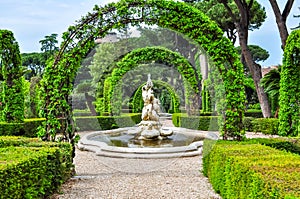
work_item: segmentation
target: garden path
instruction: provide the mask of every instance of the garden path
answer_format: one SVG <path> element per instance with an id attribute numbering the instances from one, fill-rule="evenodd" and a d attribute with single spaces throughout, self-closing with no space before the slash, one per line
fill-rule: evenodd
<path id="1" fill-rule="evenodd" d="M 159 159 L 128 159 L 101 157 L 92 152 L 82 151 L 76 149 L 76 155 L 74 160 L 76 172 L 76 176 L 72 178 L 62 186 L 61 190 L 62 194 L 54 194 L 51 199 L 111 199 L 120 199 L 124 198 L 129 199 L 158 199 L 162 198 L 171 199 L 190 199 L 194 198 L 201 199 L 207 199 L 212 198 L 217 199 L 222 198 L 213 191 L 212 187 L 207 178 L 201 173 L 202 165 L 202 157 L 198 156 L 183 158 Z M 164 126 L 172 126 L 172 122 L 168 120 L 164 122 Z"/>

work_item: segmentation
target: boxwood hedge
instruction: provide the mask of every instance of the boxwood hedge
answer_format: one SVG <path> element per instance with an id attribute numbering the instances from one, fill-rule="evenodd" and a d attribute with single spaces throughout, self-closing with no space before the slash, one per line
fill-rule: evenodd
<path id="1" fill-rule="evenodd" d="M 64 143 L 44 142 L 40 141 L 36 138 L 28 138 L 12 136 L 0 136 L 0 182 L 1 198 L 14 198 L 12 199 L 21 198 L 44 198 L 48 196 L 58 189 L 64 181 L 68 179 L 72 175 L 74 168 L 72 161 L 72 146 L 68 143 Z"/>
<path id="2" fill-rule="evenodd" d="M 257 199 L 260 198 L 300 198 L 300 156 L 295 154 L 279 150 L 259 144 L 253 144 L 245 142 L 219 141 L 217 143 L 206 140 L 204 145 L 203 168 L 203 173 L 208 176 L 212 185 L 216 192 L 221 194 L 222 198 L 238 199 L 249 198 Z"/>

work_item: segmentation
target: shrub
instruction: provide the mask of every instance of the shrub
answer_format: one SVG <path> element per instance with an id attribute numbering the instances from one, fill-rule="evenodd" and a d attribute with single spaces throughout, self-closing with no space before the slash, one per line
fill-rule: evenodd
<path id="1" fill-rule="evenodd" d="M 207 130 L 215 131 L 219 130 L 218 121 L 218 116 L 189 116 L 186 114 L 178 113 L 176 113 L 172 115 L 172 119 L 174 126 L 179 127 L 187 128 L 192 129 L 208 131 Z"/>
<path id="2" fill-rule="evenodd" d="M 253 128 L 253 131 L 257 132 L 261 132 L 265 134 L 276 135 L 278 135 L 278 130 L 279 120 L 275 118 L 258 118 L 252 121 Z"/>
<path id="3" fill-rule="evenodd" d="M 252 121 L 256 118 L 252 117 L 244 117 L 243 123 L 246 131 L 248 131 L 252 132 L 253 130 L 253 126 Z"/>
<path id="4" fill-rule="evenodd" d="M 76 117 L 75 119 L 76 125 L 79 129 L 80 131 L 101 130 L 106 130 L 116 128 L 129 127 L 133 126 L 137 124 L 141 121 L 141 114 L 137 113 L 130 113 L 132 114 L 128 114 L 120 116 L 103 116 L 83 117 Z"/>
<path id="5" fill-rule="evenodd" d="M 245 117 L 250 117 L 259 118 L 263 118 L 263 115 L 261 109 L 257 110 L 258 109 L 248 109 L 245 113 Z"/>
<path id="6" fill-rule="evenodd" d="M 44 198 L 48 196 L 59 188 L 63 182 L 67 180 L 72 174 L 74 167 L 72 163 L 72 146 L 68 143 L 64 143 L 44 142 L 40 141 L 36 138 L 28 138 L 12 136 L 2 136 L 0 139 L 0 180 L 1 198 Z"/>
<path id="7" fill-rule="evenodd" d="M 212 185 L 216 192 L 221 194 L 222 198 L 237 198 L 241 199 L 246 198 L 295 198 L 300 197 L 299 187 L 300 181 L 300 156 L 258 144 L 250 144 L 246 142 L 219 141 L 214 145 L 209 141 L 205 140 L 204 146 L 208 144 L 210 146 L 204 148 L 203 164 L 204 174 L 208 176 Z"/>
<path id="8" fill-rule="evenodd" d="M 257 138 L 255 139 L 250 139 L 246 141 L 249 143 L 253 143 L 260 144 L 272 147 L 273 148 L 281 150 L 286 151 L 300 155 L 300 138 L 296 139 L 297 138 L 291 139 L 293 138 L 273 138 L 269 139 L 265 138 Z"/>
<path id="9" fill-rule="evenodd" d="M 4 136 L 13 135 L 18 136 L 33 137 L 37 137 L 37 128 L 42 125 L 42 122 L 46 119 L 42 118 L 34 118 L 30 119 L 26 119 L 25 118 L 24 123 L 12 123 L 0 122 L 0 137 L 1 135 Z"/>

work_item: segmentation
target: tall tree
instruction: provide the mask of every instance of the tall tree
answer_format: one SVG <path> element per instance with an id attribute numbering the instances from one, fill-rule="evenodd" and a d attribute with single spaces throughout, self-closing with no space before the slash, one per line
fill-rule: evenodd
<path id="1" fill-rule="evenodd" d="M 58 34 L 52 33 L 52 34 L 48 36 L 44 36 L 46 37 L 38 42 L 42 45 L 41 50 L 43 52 L 49 52 L 53 53 L 53 52 L 58 50 L 58 47 L 56 46 L 58 43 L 58 42 L 57 38 Z"/>
<path id="2" fill-rule="evenodd" d="M 23 53 L 21 54 L 22 60 L 22 65 L 27 68 L 28 72 L 25 74 L 25 78 L 29 81 L 31 77 L 37 76 L 41 76 L 46 65 L 46 57 L 44 53 L 40 53 L 34 52 L 32 53 Z"/>
<path id="3" fill-rule="evenodd" d="M 286 22 L 288 15 L 289 15 L 294 2 L 294 0 L 287 0 L 284 8 L 282 12 L 281 12 L 276 0 L 269 0 L 270 3 L 274 13 L 281 40 L 281 48 L 284 50 L 286 43 L 287 38 L 289 34 L 288 31 L 286 24 Z"/>
<path id="4" fill-rule="evenodd" d="M 8 30 L 0 30 L 0 67 L 4 82 L 3 83 L 3 89 L 1 93 L 0 103 L 0 107 L 1 115 L 0 120 L 7 122 L 23 122 L 24 118 L 24 101 L 23 80 L 23 76 L 24 72 L 21 63 L 21 58 L 18 44 L 14 37 L 13 33 Z"/>
<path id="5" fill-rule="evenodd" d="M 45 61 L 46 60 L 48 60 L 51 56 L 55 55 L 53 54 L 59 50 L 60 49 L 56 46 L 58 43 L 58 42 L 57 38 L 58 34 L 52 33 L 51 35 L 45 36 L 46 37 L 38 42 L 41 44 L 41 50 L 43 53 Z"/>
<path id="6" fill-rule="evenodd" d="M 251 30 L 258 29 L 262 24 L 266 18 L 266 14 L 264 9 L 257 1 L 253 0 L 203 0 L 194 5 L 205 13 L 211 18 L 216 21 L 225 33 L 230 40 L 235 43 L 238 36 L 242 54 L 241 58 L 246 64 L 248 68 L 253 79 L 256 90 L 264 117 L 270 117 L 271 112 L 267 96 L 263 89 L 259 84 L 260 80 L 262 76 L 261 71 L 261 66 L 255 62 L 251 54 L 251 51 L 248 46 L 248 31 Z"/>

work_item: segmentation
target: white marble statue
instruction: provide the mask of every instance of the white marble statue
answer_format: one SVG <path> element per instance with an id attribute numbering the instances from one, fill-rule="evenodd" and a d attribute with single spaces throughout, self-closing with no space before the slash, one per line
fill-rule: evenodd
<path id="1" fill-rule="evenodd" d="M 144 102 L 144 106 L 142 112 L 142 121 L 139 123 L 140 133 L 138 133 L 138 139 L 142 140 L 145 139 L 164 139 L 168 136 L 172 135 L 174 131 L 170 130 L 163 129 L 162 130 L 160 120 L 159 122 L 160 103 L 159 99 L 155 98 L 155 97 L 152 90 L 153 84 L 151 80 L 151 76 L 152 75 L 148 74 L 148 79 L 146 84 L 142 88 L 142 98 Z"/>

